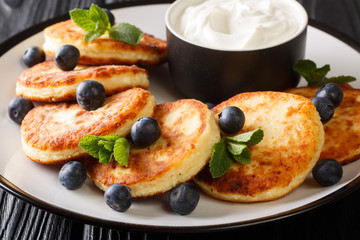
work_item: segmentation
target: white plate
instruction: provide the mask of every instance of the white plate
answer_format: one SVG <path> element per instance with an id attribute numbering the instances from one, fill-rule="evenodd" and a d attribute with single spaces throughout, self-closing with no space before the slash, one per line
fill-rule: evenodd
<path id="1" fill-rule="evenodd" d="M 186 216 L 177 215 L 169 210 L 166 194 L 142 200 L 136 200 L 128 211 L 124 213 L 115 212 L 107 206 L 103 198 L 103 192 L 99 190 L 88 180 L 82 188 L 73 191 L 67 190 L 60 185 L 57 178 L 59 167 L 41 165 L 31 161 L 25 157 L 21 147 L 19 126 L 10 120 L 7 113 L 7 106 L 9 102 L 15 95 L 15 81 L 25 68 L 21 60 L 23 53 L 28 46 L 35 45 L 41 46 L 43 40 L 42 33 L 38 33 L 20 42 L 0 57 L 0 70 L 2 77 L 0 92 L 0 131 L 1 135 L 0 146 L 0 182 L 2 186 L 18 196 L 44 209 L 89 223 L 133 229 L 184 231 L 217 229 L 244 226 L 287 216 L 318 206 L 328 201 L 333 200 L 359 186 L 360 179 L 359 174 L 360 160 L 344 166 L 344 174 L 340 183 L 330 187 L 319 187 L 310 175 L 301 186 L 286 196 L 274 201 L 250 204 L 230 203 L 213 199 L 202 194 L 198 205 L 194 212 Z M 360 78 L 360 54 L 339 40 L 326 33 L 315 28 L 309 26 L 306 57 L 313 60 L 320 66 L 330 64 L 332 68 L 329 76 L 350 75 Z M 129 22 L 136 25 L 145 31 L 165 40 L 165 29 L 164 16 L 169 4 L 157 4 L 122 8 L 113 11 L 118 22 Z M 158 103 L 175 100 L 178 96 L 172 86 L 167 71 L 167 64 L 151 69 L 150 74 L 151 90 L 155 96 Z M 360 87 L 359 80 L 352 85 Z"/>

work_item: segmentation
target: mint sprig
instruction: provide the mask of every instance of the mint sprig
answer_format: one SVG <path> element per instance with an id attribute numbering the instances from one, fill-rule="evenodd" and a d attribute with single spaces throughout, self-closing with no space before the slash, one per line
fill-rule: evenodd
<path id="1" fill-rule="evenodd" d="M 108 34 L 110 38 L 124 42 L 133 45 L 137 45 L 140 41 L 143 35 L 143 33 L 140 29 L 135 26 L 128 23 L 119 23 L 113 26 L 111 26 L 107 13 L 101 8 L 97 4 L 92 4 L 89 10 L 81 9 L 74 9 L 70 11 L 70 16 L 73 21 L 80 27 L 86 31 L 86 33 L 84 37 L 84 41 L 87 42 L 94 40 L 103 35 Z"/>
<path id="2" fill-rule="evenodd" d="M 225 137 L 221 139 L 218 143 L 214 144 L 213 149 L 212 155 L 209 163 L 210 171 L 213 178 L 217 178 L 223 176 L 231 166 L 233 163 L 234 159 L 238 162 L 242 164 L 249 164 L 251 160 L 251 155 L 248 146 L 252 146 L 258 144 L 263 138 L 264 134 L 262 129 L 257 129 L 250 132 L 243 133 L 233 137 Z"/>
<path id="3" fill-rule="evenodd" d="M 326 76 L 330 70 L 330 66 L 331 65 L 327 64 L 319 68 L 317 66 L 313 61 L 306 59 L 302 59 L 304 60 L 300 60 L 293 66 L 293 70 L 297 72 L 304 77 L 304 79 L 308 82 L 308 86 L 319 86 L 323 85 L 327 83 L 344 83 L 351 82 L 356 80 L 356 78 L 349 76 L 348 76 L 326 77 Z"/>
<path id="4" fill-rule="evenodd" d="M 128 167 L 129 152 L 130 148 L 130 143 L 125 137 L 117 135 L 97 136 L 91 135 L 87 135 L 80 140 L 79 146 L 93 157 L 100 160 L 98 162 L 106 164 L 110 162 L 113 158 L 121 165 Z"/>

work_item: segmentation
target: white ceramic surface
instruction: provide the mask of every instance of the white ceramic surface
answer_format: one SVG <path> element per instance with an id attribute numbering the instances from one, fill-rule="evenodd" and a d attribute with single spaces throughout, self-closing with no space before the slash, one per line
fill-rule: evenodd
<path id="1" fill-rule="evenodd" d="M 60 167 L 54 166 L 44 166 L 33 162 L 26 158 L 21 147 L 19 126 L 10 121 L 7 112 L 7 104 L 15 95 L 15 81 L 25 68 L 21 60 L 23 53 L 28 46 L 33 45 L 42 46 L 42 34 L 38 33 L 20 43 L 3 55 L 0 59 L 1 84 L 0 93 L 0 174 L 18 188 L 49 208 L 67 211 L 71 214 L 100 222 L 134 224 L 139 227 L 145 226 L 164 227 L 198 227 L 202 228 L 219 226 L 224 224 L 239 225 L 249 221 L 253 223 L 260 219 L 269 218 L 278 214 L 289 214 L 331 194 L 337 190 L 347 186 L 349 182 L 359 177 L 360 161 L 349 164 L 344 167 L 344 175 L 340 183 L 330 187 L 321 187 L 316 184 L 311 176 L 298 188 L 286 196 L 275 201 L 251 204 L 229 203 L 213 199 L 202 194 L 198 205 L 194 212 L 186 216 L 177 215 L 169 210 L 166 194 L 142 200 L 136 200 L 128 211 L 124 213 L 115 212 L 108 207 L 103 199 L 103 192 L 99 190 L 88 179 L 82 188 L 74 191 L 67 190 L 60 185 L 57 178 Z M 360 80 L 360 54 L 339 40 L 326 33 L 309 26 L 306 57 L 313 60 L 319 65 L 330 64 L 332 69 L 328 76 L 347 75 L 353 75 Z M 146 32 L 165 39 L 165 26 L 164 17 L 169 4 L 158 4 L 112 10 L 118 22 L 129 22 L 136 25 Z M 150 88 L 159 104 L 165 101 L 173 101 L 179 96 L 173 88 L 167 72 L 167 63 L 150 71 Z M 359 80 L 351 85 L 360 87 Z"/>

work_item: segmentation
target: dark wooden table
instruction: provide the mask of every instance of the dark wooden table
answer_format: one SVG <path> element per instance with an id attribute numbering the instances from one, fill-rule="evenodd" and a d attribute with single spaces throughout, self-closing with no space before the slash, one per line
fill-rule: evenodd
<path id="1" fill-rule="evenodd" d="M 110 229 L 87 225 L 43 210 L 29 204 L 19 199 L 0 188 L 0 239 L 124 239 L 203 239 L 213 237 L 219 239 L 299 239 L 303 240 L 312 239 L 360 239 L 360 190 L 355 190 L 350 194 L 325 205 L 294 216 L 241 229 L 208 233 L 183 233 L 179 234 L 150 232 L 129 232 L 125 230 Z M 119 2 L 131 2 L 127 0 L 76 0 L 0 0 L 0 44 L 25 29 L 39 23 L 64 14 L 75 7 L 82 8 L 89 7 L 92 1 L 102 6 Z M 307 10 L 309 17 L 332 28 L 330 32 L 336 36 L 356 45 L 360 43 L 360 0 L 299 0 Z"/>

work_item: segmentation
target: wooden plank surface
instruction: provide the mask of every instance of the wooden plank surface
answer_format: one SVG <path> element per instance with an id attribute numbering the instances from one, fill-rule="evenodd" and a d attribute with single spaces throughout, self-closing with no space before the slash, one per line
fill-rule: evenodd
<path id="1" fill-rule="evenodd" d="M 210 233 L 192 234 L 137 233 L 97 227 L 86 225 L 42 210 L 20 200 L 0 189 L 0 239 L 115 239 L 204 239 L 214 237 L 218 239 L 317 239 L 360 239 L 360 223 L 359 219 L 360 211 L 360 190 L 356 191 L 350 195 L 334 203 L 329 204 L 299 215 L 272 222 L 234 231 L 226 231 Z M 121 2 L 121 0 L 100 0 L 94 1 L 86 0 L 0 0 L 0 43 L 19 32 L 29 27 L 46 20 L 66 13 L 75 7 L 86 8 L 93 2 L 102 5 L 110 4 L 114 2 Z M 360 42 L 360 0 L 299 0 L 307 10 L 309 17 L 331 26 Z"/>

